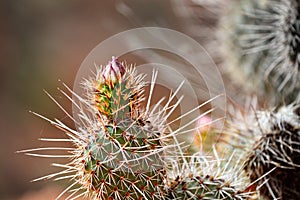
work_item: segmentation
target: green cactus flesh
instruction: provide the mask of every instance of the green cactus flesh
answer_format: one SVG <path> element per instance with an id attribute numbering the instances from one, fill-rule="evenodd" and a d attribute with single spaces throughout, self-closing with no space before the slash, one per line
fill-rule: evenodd
<path id="1" fill-rule="evenodd" d="M 104 199 L 112 198 L 117 200 L 117 196 L 126 197 L 136 199 L 158 199 L 161 188 L 164 175 L 162 163 L 162 148 L 158 139 L 160 134 L 144 127 L 141 121 L 129 121 L 118 126 L 111 124 L 104 126 L 101 130 L 95 131 L 96 135 L 91 135 L 84 149 L 82 157 L 84 158 L 80 164 L 83 171 L 79 173 L 82 175 L 81 181 L 88 189 L 92 191 L 97 198 Z"/>
<path id="2" fill-rule="evenodd" d="M 97 199 L 159 199 L 165 173 L 163 169 L 163 147 L 161 143 L 161 135 L 164 129 L 156 127 L 151 121 L 149 117 L 139 107 L 140 101 L 144 98 L 142 97 L 144 82 L 143 84 L 141 76 L 137 76 L 134 69 L 126 70 L 123 65 L 114 57 L 106 67 L 99 70 L 96 79 L 89 80 L 86 85 L 91 108 L 96 108 L 97 121 L 94 126 L 94 130 L 87 131 L 86 140 L 82 145 L 83 150 L 78 157 L 77 162 L 79 170 L 78 174 L 81 184 Z"/>
<path id="3" fill-rule="evenodd" d="M 203 177 L 199 176 L 195 176 L 191 175 L 190 177 L 186 177 L 182 179 L 178 177 L 176 180 L 174 180 L 168 192 L 168 199 L 183 199 L 181 200 L 190 199 L 221 199 L 228 200 L 243 199 L 245 198 L 237 197 L 240 192 L 238 191 L 229 183 L 222 179 L 216 179 L 213 177 L 208 175 Z"/>
<path id="4" fill-rule="evenodd" d="M 121 118 L 125 117 L 124 114 L 130 114 L 130 110 L 134 110 L 134 103 L 136 99 L 137 94 L 135 92 L 132 88 L 133 87 L 130 82 L 131 81 L 126 80 L 124 81 L 115 83 L 114 85 L 107 84 L 105 83 L 103 84 L 99 83 L 95 89 L 95 104 L 100 114 L 108 116 L 110 118 Z"/>

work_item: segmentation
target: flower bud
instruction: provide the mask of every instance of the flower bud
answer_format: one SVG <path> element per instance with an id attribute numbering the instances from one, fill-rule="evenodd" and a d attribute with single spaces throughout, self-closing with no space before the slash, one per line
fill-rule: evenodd
<path id="1" fill-rule="evenodd" d="M 118 81 L 125 73 L 125 69 L 122 62 L 121 64 L 117 59 L 117 58 L 113 56 L 111 61 L 107 64 L 103 71 L 102 77 L 103 75 L 104 82 L 113 82 L 113 83 Z"/>

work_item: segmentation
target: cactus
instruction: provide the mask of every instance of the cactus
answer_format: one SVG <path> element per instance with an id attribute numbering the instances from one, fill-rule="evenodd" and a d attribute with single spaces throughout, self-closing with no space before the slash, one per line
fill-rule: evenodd
<path id="1" fill-rule="evenodd" d="M 161 141 L 161 136 L 165 133 L 163 125 L 156 125 L 139 107 L 143 90 L 141 89 L 144 85 L 141 81 L 140 76 L 136 76 L 134 69 L 126 71 L 124 66 L 114 56 L 111 62 L 104 69 L 100 69 L 95 80 L 91 79 L 86 85 L 88 94 L 91 94 L 89 101 L 95 107 L 100 125 L 93 134 L 88 133 L 89 142 L 84 147 L 83 155 L 80 155 L 79 165 L 83 170 L 80 174 L 80 179 L 83 185 L 93 191 L 97 198 L 106 199 L 112 198 L 117 199 L 124 197 L 136 199 L 157 199 L 158 197 L 164 174 L 162 155 L 163 147 Z"/>
<path id="2" fill-rule="evenodd" d="M 231 69 L 227 72 L 235 82 L 246 89 L 247 93 L 259 95 L 259 97 L 268 98 L 272 106 L 277 105 L 283 101 L 286 103 L 291 103 L 296 100 L 300 87 L 298 80 L 300 79 L 298 54 L 299 48 L 299 21 L 300 17 L 299 2 L 295 0 L 281 1 L 283 0 L 249 1 L 245 0 L 234 4 L 237 11 L 229 17 L 226 17 L 222 25 L 226 27 L 221 30 L 226 32 L 230 31 L 229 36 L 223 39 L 226 53 L 224 56 L 226 68 Z M 249 80 L 249 84 L 244 82 L 245 79 Z M 244 12 L 240 12 L 241 8 L 243 8 Z"/>
<path id="3" fill-rule="evenodd" d="M 141 88 L 145 85 L 141 81 L 140 76 L 137 76 L 133 68 L 126 71 L 124 66 L 114 57 L 112 57 L 112 60 L 104 69 L 100 68 L 97 73 L 95 81 L 93 79 L 86 81 L 85 85 L 89 99 L 91 103 L 98 111 L 98 115 L 106 118 L 112 120 L 120 119 L 122 122 L 123 118 L 129 117 L 134 118 L 137 113 L 137 107 L 142 99 L 142 94 L 143 90 Z"/>
<path id="4" fill-rule="evenodd" d="M 283 100 L 287 103 L 292 103 L 297 97 L 300 86 L 298 81 L 300 77 L 299 68 L 299 45 L 300 41 L 299 37 L 300 27 L 299 25 L 300 21 L 300 3 L 296 0 L 290 0 L 286 1 L 270 1 L 267 5 L 265 9 L 256 11 L 252 14 L 256 14 L 255 18 L 261 21 L 258 24 L 254 26 L 250 24 L 244 26 L 250 30 L 254 28 L 253 33 L 245 34 L 245 40 L 246 46 L 244 47 L 247 51 L 256 55 L 261 54 L 263 50 L 269 52 L 265 56 L 265 61 L 262 65 L 266 83 L 275 91 L 274 94 L 278 95 L 277 99 L 277 103 Z"/>
<path id="5" fill-rule="evenodd" d="M 203 153 L 197 153 L 190 157 L 183 158 L 181 162 L 174 162 L 168 176 L 168 182 L 166 188 L 166 199 L 179 199 L 183 200 L 190 199 L 210 199 L 243 200 L 251 198 L 256 198 L 256 194 L 255 187 L 253 187 L 254 183 L 250 183 L 249 179 L 244 172 L 242 168 L 243 164 L 237 160 L 235 164 L 232 161 L 234 153 L 228 160 L 219 158 L 215 148 L 213 146 L 214 156 L 203 156 Z"/>
<path id="6" fill-rule="evenodd" d="M 150 110 L 151 97 L 158 72 L 153 73 L 148 100 L 143 109 L 145 85 L 143 73 L 138 75 L 134 66 L 126 66 L 115 57 L 105 66 L 97 68 L 95 75 L 83 83 L 86 93 L 83 98 L 64 84 L 68 92 L 72 94 L 74 99 L 64 91 L 60 90 L 71 102 L 78 111 L 75 116 L 71 116 L 58 102 L 47 93 L 74 122 L 78 129 L 72 129 L 57 119 L 51 120 L 41 115 L 34 113 L 65 132 L 69 139 L 41 139 L 52 142 L 71 142 L 73 147 L 47 147 L 19 151 L 33 156 L 48 157 L 66 157 L 70 159 L 66 164 L 52 164 L 64 170 L 34 180 L 51 179 L 57 180 L 69 179 L 73 181 L 56 199 L 63 198 L 68 191 L 67 199 L 77 199 L 83 197 L 94 199 L 171 199 L 185 200 L 190 199 L 225 199 L 230 200 L 263 199 L 300 199 L 300 192 L 297 191 L 300 184 L 300 113 L 299 96 L 300 86 L 299 82 L 300 46 L 300 3 L 296 0 L 245 0 L 233 3 L 233 12 L 222 21 L 220 35 L 225 43 L 224 66 L 231 68 L 227 71 L 233 81 L 243 86 L 247 94 L 256 93 L 260 102 L 265 97 L 273 107 L 275 104 L 278 108 L 270 110 L 249 112 L 235 112 L 232 120 L 227 119 L 228 126 L 225 131 L 230 137 L 223 137 L 231 148 L 227 150 L 227 157 L 219 159 L 217 151 L 224 151 L 223 146 L 213 147 L 213 155 L 207 156 L 202 151 L 188 156 L 185 151 L 190 151 L 177 141 L 177 135 L 198 130 L 198 127 L 187 130 L 190 125 L 206 115 L 209 111 L 172 131 L 172 123 L 200 108 L 202 105 L 170 122 L 166 121 L 180 103 L 182 96 L 174 105 L 170 105 L 180 87 L 171 95 L 165 105 L 161 105 L 163 98 Z M 202 135 L 211 134 L 211 129 L 203 129 L 195 143 L 199 149 L 203 150 Z M 67 151 L 66 155 L 39 153 L 39 151 Z M 239 95 L 240 100 L 245 99 L 243 95 Z M 207 124 L 214 122 L 208 118 Z M 282 106 L 282 102 L 288 104 Z M 238 119 L 238 113 L 242 119 Z"/>
<path id="7" fill-rule="evenodd" d="M 300 77 L 299 68 L 299 35 L 300 5 L 299 1 L 293 0 L 281 1 L 283 0 L 249 1 L 244 0 L 235 5 L 245 6 L 246 13 L 235 14 L 232 16 L 242 21 L 233 23 L 233 33 L 229 39 L 234 49 L 238 49 L 233 55 L 229 50 L 230 58 L 234 60 L 233 69 L 230 73 L 233 80 L 238 79 L 236 70 L 244 82 L 245 78 L 250 79 L 249 84 L 242 82 L 238 83 L 243 86 L 249 85 L 248 93 L 253 93 L 257 95 L 259 101 L 267 99 L 269 105 L 279 108 L 268 111 L 259 111 L 242 113 L 235 112 L 233 116 L 237 119 L 229 120 L 228 128 L 225 132 L 229 133 L 230 137 L 224 138 L 228 144 L 234 148 L 240 149 L 245 158 L 245 169 L 252 181 L 268 173 L 259 183 L 266 182 L 259 189 L 261 195 L 267 199 L 299 199 L 300 193 L 297 191 L 299 183 L 299 143 L 299 93 L 300 85 L 298 81 Z M 238 116 L 243 118 L 237 120 Z M 250 110 L 254 110 L 251 106 Z"/>
<path id="8" fill-rule="evenodd" d="M 166 112 L 154 112 L 149 110 L 151 96 L 150 97 L 145 111 L 140 107 L 140 103 L 143 99 L 143 75 L 137 75 L 134 66 L 128 69 L 114 57 L 106 67 L 98 69 L 96 78 L 88 80 L 84 83 L 87 92 L 86 99 L 82 98 L 73 92 L 66 86 L 69 91 L 79 100 L 81 106 L 72 99 L 73 104 L 80 110 L 79 117 L 81 124 L 77 131 L 68 127 L 58 120 L 54 121 L 48 119 L 38 114 L 35 114 L 47 120 L 59 128 L 65 131 L 74 145 L 74 148 L 51 148 L 58 150 L 68 150 L 71 154 L 67 156 L 73 159 L 67 164 L 53 164 L 67 169 L 63 171 L 43 177 L 35 180 L 53 178 L 58 179 L 72 178 L 75 182 L 68 187 L 58 198 L 60 198 L 65 192 L 69 190 L 73 191 L 68 198 L 77 198 L 81 196 L 88 196 L 93 199 L 160 199 L 165 172 L 164 168 L 163 151 L 165 150 L 164 143 L 167 139 L 164 116 Z M 22 151 L 30 155 L 49 157 L 53 156 L 34 153 L 31 152 L 42 150 L 49 150 L 49 148 L 41 148 Z M 151 88 L 153 89 L 156 74 L 155 72 Z M 74 189 L 75 185 L 79 185 L 79 187 Z M 68 94 L 62 91 L 64 95 Z"/>
<path id="9" fill-rule="evenodd" d="M 300 174 L 300 150 L 300 125 L 299 104 L 294 103 L 287 106 L 283 106 L 278 109 L 274 109 L 270 111 L 257 111 L 250 114 L 246 114 L 242 120 L 231 121 L 227 131 L 232 137 L 237 136 L 236 140 L 231 139 L 227 142 L 237 149 L 239 149 L 245 160 L 245 170 L 249 175 L 250 179 L 253 181 L 264 175 L 266 176 L 257 182 L 263 185 L 259 189 L 260 195 L 268 199 L 299 199 L 300 195 L 298 188 L 300 181 L 299 172 Z"/>
<path id="10" fill-rule="evenodd" d="M 249 94 L 255 93 L 260 96 L 266 93 L 268 89 L 264 84 L 263 78 L 264 79 L 262 67 L 264 64 L 268 51 L 262 51 L 258 54 L 250 54 L 245 52 L 245 48 L 242 43 L 245 35 L 254 32 L 250 28 L 246 29 L 242 25 L 249 24 L 254 26 L 260 23 L 261 19 L 256 18 L 249 14 L 254 10 L 266 8 L 266 0 L 261 1 L 257 0 L 242 0 L 233 2 L 227 6 L 225 14 L 220 20 L 218 33 L 218 39 L 221 45 L 220 49 L 223 61 L 222 64 L 222 69 L 229 78 L 235 88 L 240 88 L 244 93 Z M 244 97 L 239 95 L 235 98 L 239 98 L 243 101 Z"/>
<path id="11" fill-rule="evenodd" d="M 160 101 L 150 110 L 151 95 L 144 110 L 140 103 L 145 99 L 143 95 L 145 83 L 143 74 L 137 74 L 134 66 L 126 67 L 114 57 L 106 66 L 97 69 L 96 77 L 92 77 L 83 83 L 86 93 L 84 98 L 75 93 L 64 84 L 67 89 L 78 102 L 68 96 L 66 92 L 59 90 L 69 99 L 79 111 L 78 115 L 79 123 L 60 106 L 58 102 L 48 94 L 71 119 L 78 125 L 77 130 L 73 130 L 58 120 L 51 120 L 41 115 L 34 113 L 65 132 L 70 139 L 41 139 L 47 141 L 69 141 L 73 143 L 73 148 L 59 147 L 53 147 L 39 148 L 20 151 L 29 155 L 44 157 L 62 157 L 56 154 L 51 155 L 35 152 L 46 150 L 65 150 L 71 154 L 63 156 L 72 159 L 68 164 L 54 164 L 52 165 L 66 169 L 34 180 L 51 179 L 58 180 L 70 178 L 75 181 L 56 198 L 60 199 L 67 191 L 71 192 L 67 198 L 75 199 L 84 196 L 93 199 L 165 199 L 169 194 L 170 190 L 166 188 L 166 183 L 170 180 L 167 173 L 175 158 L 179 158 L 178 153 L 183 151 L 182 146 L 177 141 L 176 136 L 182 131 L 188 132 L 198 129 L 198 127 L 188 131 L 184 129 L 211 111 L 206 112 L 172 132 L 170 125 L 189 113 L 187 113 L 170 122 L 165 121 L 180 103 L 180 99 L 173 105 L 169 105 L 178 92 L 179 88 L 170 96 L 168 102 L 163 106 L 162 110 L 158 110 Z M 157 73 L 154 73 L 150 87 L 150 95 L 153 91 Z M 195 108 L 191 112 L 208 103 L 210 100 Z"/>
<path id="12" fill-rule="evenodd" d="M 208 159 L 199 153 L 189 157 L 184 155 L 182 145 L 178 143 L 176 136 L 190 123 L 196 122 L 211 111 L 206 112 L 173 132 L 166 119 L 179 104 L 180 100 L 173 105 L 169 105 L 177 92 L 171 95 L 168 102 L 161 111 L 156 111 L 158 104 L 151 110 L 149 109 L 151 97 L 149 97 L 145 111 L 141 106 L 141 102 L 144 98 L 143 92 L 145 84 L 143 80 L 144 74 L 137 75 L 134 67 L 127 68 L 114 57 L 105 67 L 100 67 L 97 71 L 96 77 L 85 81 L 83 85 L 87 93 L 84 99 L 75 93 L 65 85 L 68 91 L 72 93 L 74 97 L 78 99 L 79 103 L 69 97 L 65 92 L 61 90 L 64 95 L 68 97 L 79 110 L 78 116 L 81 121 L 78 130 L 73 130 L 58 120 L 50 120 L 36 113 L 40 117 L 66 132 L 69 139 L 42 139 L 48 141 L 69 141 L 73 143 L 73 148 L 60 147 L 40 148 L 21 151 L 33 156 L 52 157 L 61 157 L 61 155 L 52 155 L 36 153 L 36 151 L 51 150 L 66 150 L 71 161 L 66 164 L 52 164 L 65 170 L 52 174 L 37 179 L 35 180 L 50 179 L 58 180 L 70 178 L 75 181 L 56 198 L 60 199 L 67 192 L 71 192 L 67 198 L 74 199 L 84 196 L 93 199 L 197 199 L 246 199 L 253 196 L 256 192 L 247 190 L 247 186 L 251 185 L 248 178 L 241 172 L 242 168 L 237 165 L 230 167 L 229 161 L 223 165 L 214 148 L 215 159 Z M 157 73 L 154 73 L 150 88 L 153 90 Z M 205 105 L 209 101 L 194 109 Z"/>

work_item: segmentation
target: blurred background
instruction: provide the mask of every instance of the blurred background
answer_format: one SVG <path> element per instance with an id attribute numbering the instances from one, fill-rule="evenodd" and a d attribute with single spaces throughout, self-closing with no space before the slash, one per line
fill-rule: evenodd
<path id="1" fill-rule="evenodd" d="M 215 31 L 222 8 L 226 1 L 178 1 L 149 0 L 145 1 L 130 0 L 90 1 L 69 0 L 61 1 L 35 0 L 17 1 L 2 0 L 0 4 L 0 20 L 1 24 L 0 39 L 0 89 L 1 93 L 0 104 L 0 129 L 1 133 L 0 148 L 0 199 L 6 200 L 53 199 L 61 192 L 65 183 L 58 183 L 51 181 L 42 181 L 31 183 L 33 179 L 58 170 L 49 164 L 60 160 L 40 158 L 35 158 L 14 153 L 19 150 L 37 147 L 41 147 L 49 145 L 37 140 L 42 137 L 53 138 L 61 137 L 62 133 L 46 122 L 29 113 L 30 109 L 52 119 L 57 118 L 66 122 L 72 127 L 72 123 L 67 120 L 65 115 L 43 91 L 45 90 L 62 103 L 67 110 L 71 111 L 71 104 L 64 100 L 56 88 L 62 86 L 60 79 L 72 88 L 77 71 L 83 60 L 92 49 L 103 40 L 117 33 L 133 28 L 145 26 L 155 26 L 168 28 L 183 32 L 198 41 L 210 54 L 217 65 L 220 61 L 218 53 L 215 48 Z"/>

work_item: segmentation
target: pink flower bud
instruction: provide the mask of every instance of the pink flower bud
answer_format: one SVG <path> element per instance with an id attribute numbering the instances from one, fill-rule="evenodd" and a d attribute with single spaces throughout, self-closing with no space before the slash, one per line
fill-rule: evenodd
<path id="1" fill-rule="evenodd" d="M 208 131 L 210 127 L 210 125 L 212 121 L 212 119 L 211 118 L 207 116 L 205 116 L 201 117 L 196 123 L 197 128 L 198 126 L 198 131 L 201 133 Z"/>
<path id="2" fill-rule="evenodd" d="M 115 82 L 119 80 L 124 74 L 125 73 L 125 69 L 122 62 L 121 64 L 117 59 L 117 58 L 113 56 L 111 61 L 107 64 L 103 71 L 102 75 L 105 82 L 107 81 L 111 82 Z"/>
<path id="3" fill-rule="evenodd" d="M 203 147 L 203 142 L 206 138 L 208 131 L 209 133 L 211 122 L 212 124 L 212 120 L 211 118 L 207 116 L 202 116 L 204 117 L 199 118 L 196 123 L 197 131 L 196 130 L 194 140 L 193 142 L 195 147 L 200 149 L 201 152 Z"/>

